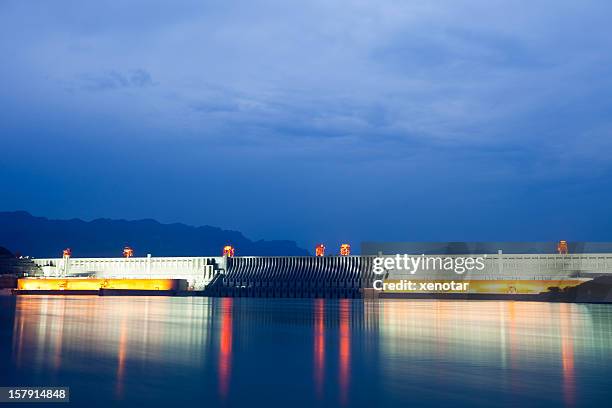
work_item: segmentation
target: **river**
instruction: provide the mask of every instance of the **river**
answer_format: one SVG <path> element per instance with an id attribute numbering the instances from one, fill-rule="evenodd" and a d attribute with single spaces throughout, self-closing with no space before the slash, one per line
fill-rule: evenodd
<path id="1" fill-rule="evenodd" d="M 376 407 L 383 406 L 485 406 L 489 407 L 532 406 L 556 407 L 609 406 L 612 399 L 612 305 L 603 305 L 492 301 L 267 299 L 176 297 L 19 296 L 0 296 L 0 333 L 2 386 L 70 386 L 71 406 L 136 406 L 137 402 L 152 406 L 280 406 L 292 408 L 318 406 Z"/>

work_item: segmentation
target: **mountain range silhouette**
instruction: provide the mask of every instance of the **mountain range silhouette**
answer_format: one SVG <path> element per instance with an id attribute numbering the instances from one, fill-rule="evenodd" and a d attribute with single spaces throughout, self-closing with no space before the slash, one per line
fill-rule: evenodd
<path id="1" fill-rule="evenodd" d="M 130 221 L 126 220 L 100 219 L 85 221 L 79 219 L 57 220 L 34 216 L 24 210 L 11 212 L 0 212 L 0 246 L 6 248 L 0 254 L 11 257 L 11 253 L 40 258 L 51 257 L 61 257 L 63 248 L 71 248 L 74 257 L 121 257 L 123 248 L 128 245 L 134 249 L 134 256 L 145 256 L 149 253 L 153 256 L 220 256 L 224 245 L 233 245 L 236 249 L 236 255 L 273 256 L 309 255 L 308 251 L 298 247 L 294 241 L 284 240 L 264 240 L 252 241 L 239 232 L 208 226 L 195 227 L 179 223 L 165 224 L 149 219 Z"/>

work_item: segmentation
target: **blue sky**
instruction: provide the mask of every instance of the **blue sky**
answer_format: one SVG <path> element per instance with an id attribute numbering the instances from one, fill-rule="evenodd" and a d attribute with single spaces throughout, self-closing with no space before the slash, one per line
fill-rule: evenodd
<path id="1" fill-rule="evenodd" d="M 292 238 L 308 249 L 320 241 L 330 244 L 371 240 L 612 240 L 612 26 L 610 1 L 543 1 L 528 4 L 517 1 L 271 1 L 0 1 L 0 147 L 1 210 L 25 209 L 37 215 L 62 218 L 146 218 L 197 225 L 206 224 L 240 230 L 253 239 Z"/>

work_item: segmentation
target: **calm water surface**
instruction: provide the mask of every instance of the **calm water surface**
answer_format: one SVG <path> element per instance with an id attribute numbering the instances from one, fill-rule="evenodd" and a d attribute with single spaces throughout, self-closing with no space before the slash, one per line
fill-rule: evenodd
<path id="1" fill-rule="evenodd" d="M 356 301 L 348 300 L 235 299 L 146 297 L 100 297 L 0 296 L 1 385 L 70 386 L 72 406 L 104 406 L 110 403 L 132 405 L 139 401 L 151 406 L 186 404 L 202 406 L 371 406 L 562 406 L 612 406 L 612 306 L 604 305 L 416 300 Z"/>

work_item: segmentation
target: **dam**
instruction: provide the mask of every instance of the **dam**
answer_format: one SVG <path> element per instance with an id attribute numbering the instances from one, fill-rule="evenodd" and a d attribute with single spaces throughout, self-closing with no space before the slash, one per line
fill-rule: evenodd
<path id="1" fill-rule="evenodd" d="M 41 281 L 52 279 L 64 288 L 72 283 L 73 279 L 90 279 L 91 284 L 95 286 L 102 280 L 131 280 L 158 279 L 180 280 L 185 282 L 184 291 L 211 296 L 238 297 L 244 296 L 269 297 L 326 297 L 355 298 L 360 297 L 361 289 L 371 284 L 373 280 L 372 267 L 372 257 L 350 256 L 304 257 L 297 256 L 257 257 L 154 257 L 150 255 L 146 257 L 112 258 L 44 258 L 32 260 L 40 272 L 34 278 L 29 280 L 30 288 L 42 290 Z"/>
<path id="2" fill-rule="evenodd" d="M 171 279 L 184 280 L 187 284 L 187 290 L 194 291 L 203 291 L 210 283 L 216 274 L 220 274 L 225 268 L 226 258 L 222 257 L 155 257 L 148 255 L 144 257 L 102 258 L 74 258 L 66 256 L 62 258 L 54 258 L 32 259 L 33 263 L 39 268 L 40 276 L 47 278 L 88 278 L 111 279 Z"/>
<path id="3" fill-rule="evenodd" d="M 347 298 L 382 297 L 462 296 L 466 295 L 483 296 L 496 295 L 539 296 L 545 293 L 555 294 L 568 292 L 573 288 L 598 280 L 612 279 L 612 253 L 550 254 L 505 254 L 500 251 L 496 254 L 482 254 L 482 270 L 472 270 L 459 273 L 441 268 L 442 263 L 431 269 L 411 272 L 394 267 L 376 271 L 377 261 L 393 260 L 394 255 L 278 256 L 167 257 L 79 258 L 72 257 L 31 259 L 38 272 L 19 283 L 23 292 L 55 288 L 69 292 L 71 288 L 114 289 L 167 290 L 174 294 L 231 297 Z M 409 288 L 448 288 L 464 287 L 463 293 L 449 293 L 445 290 L 413 290 Z M 456 263 L 473 255 L 438 255 Z"/>

